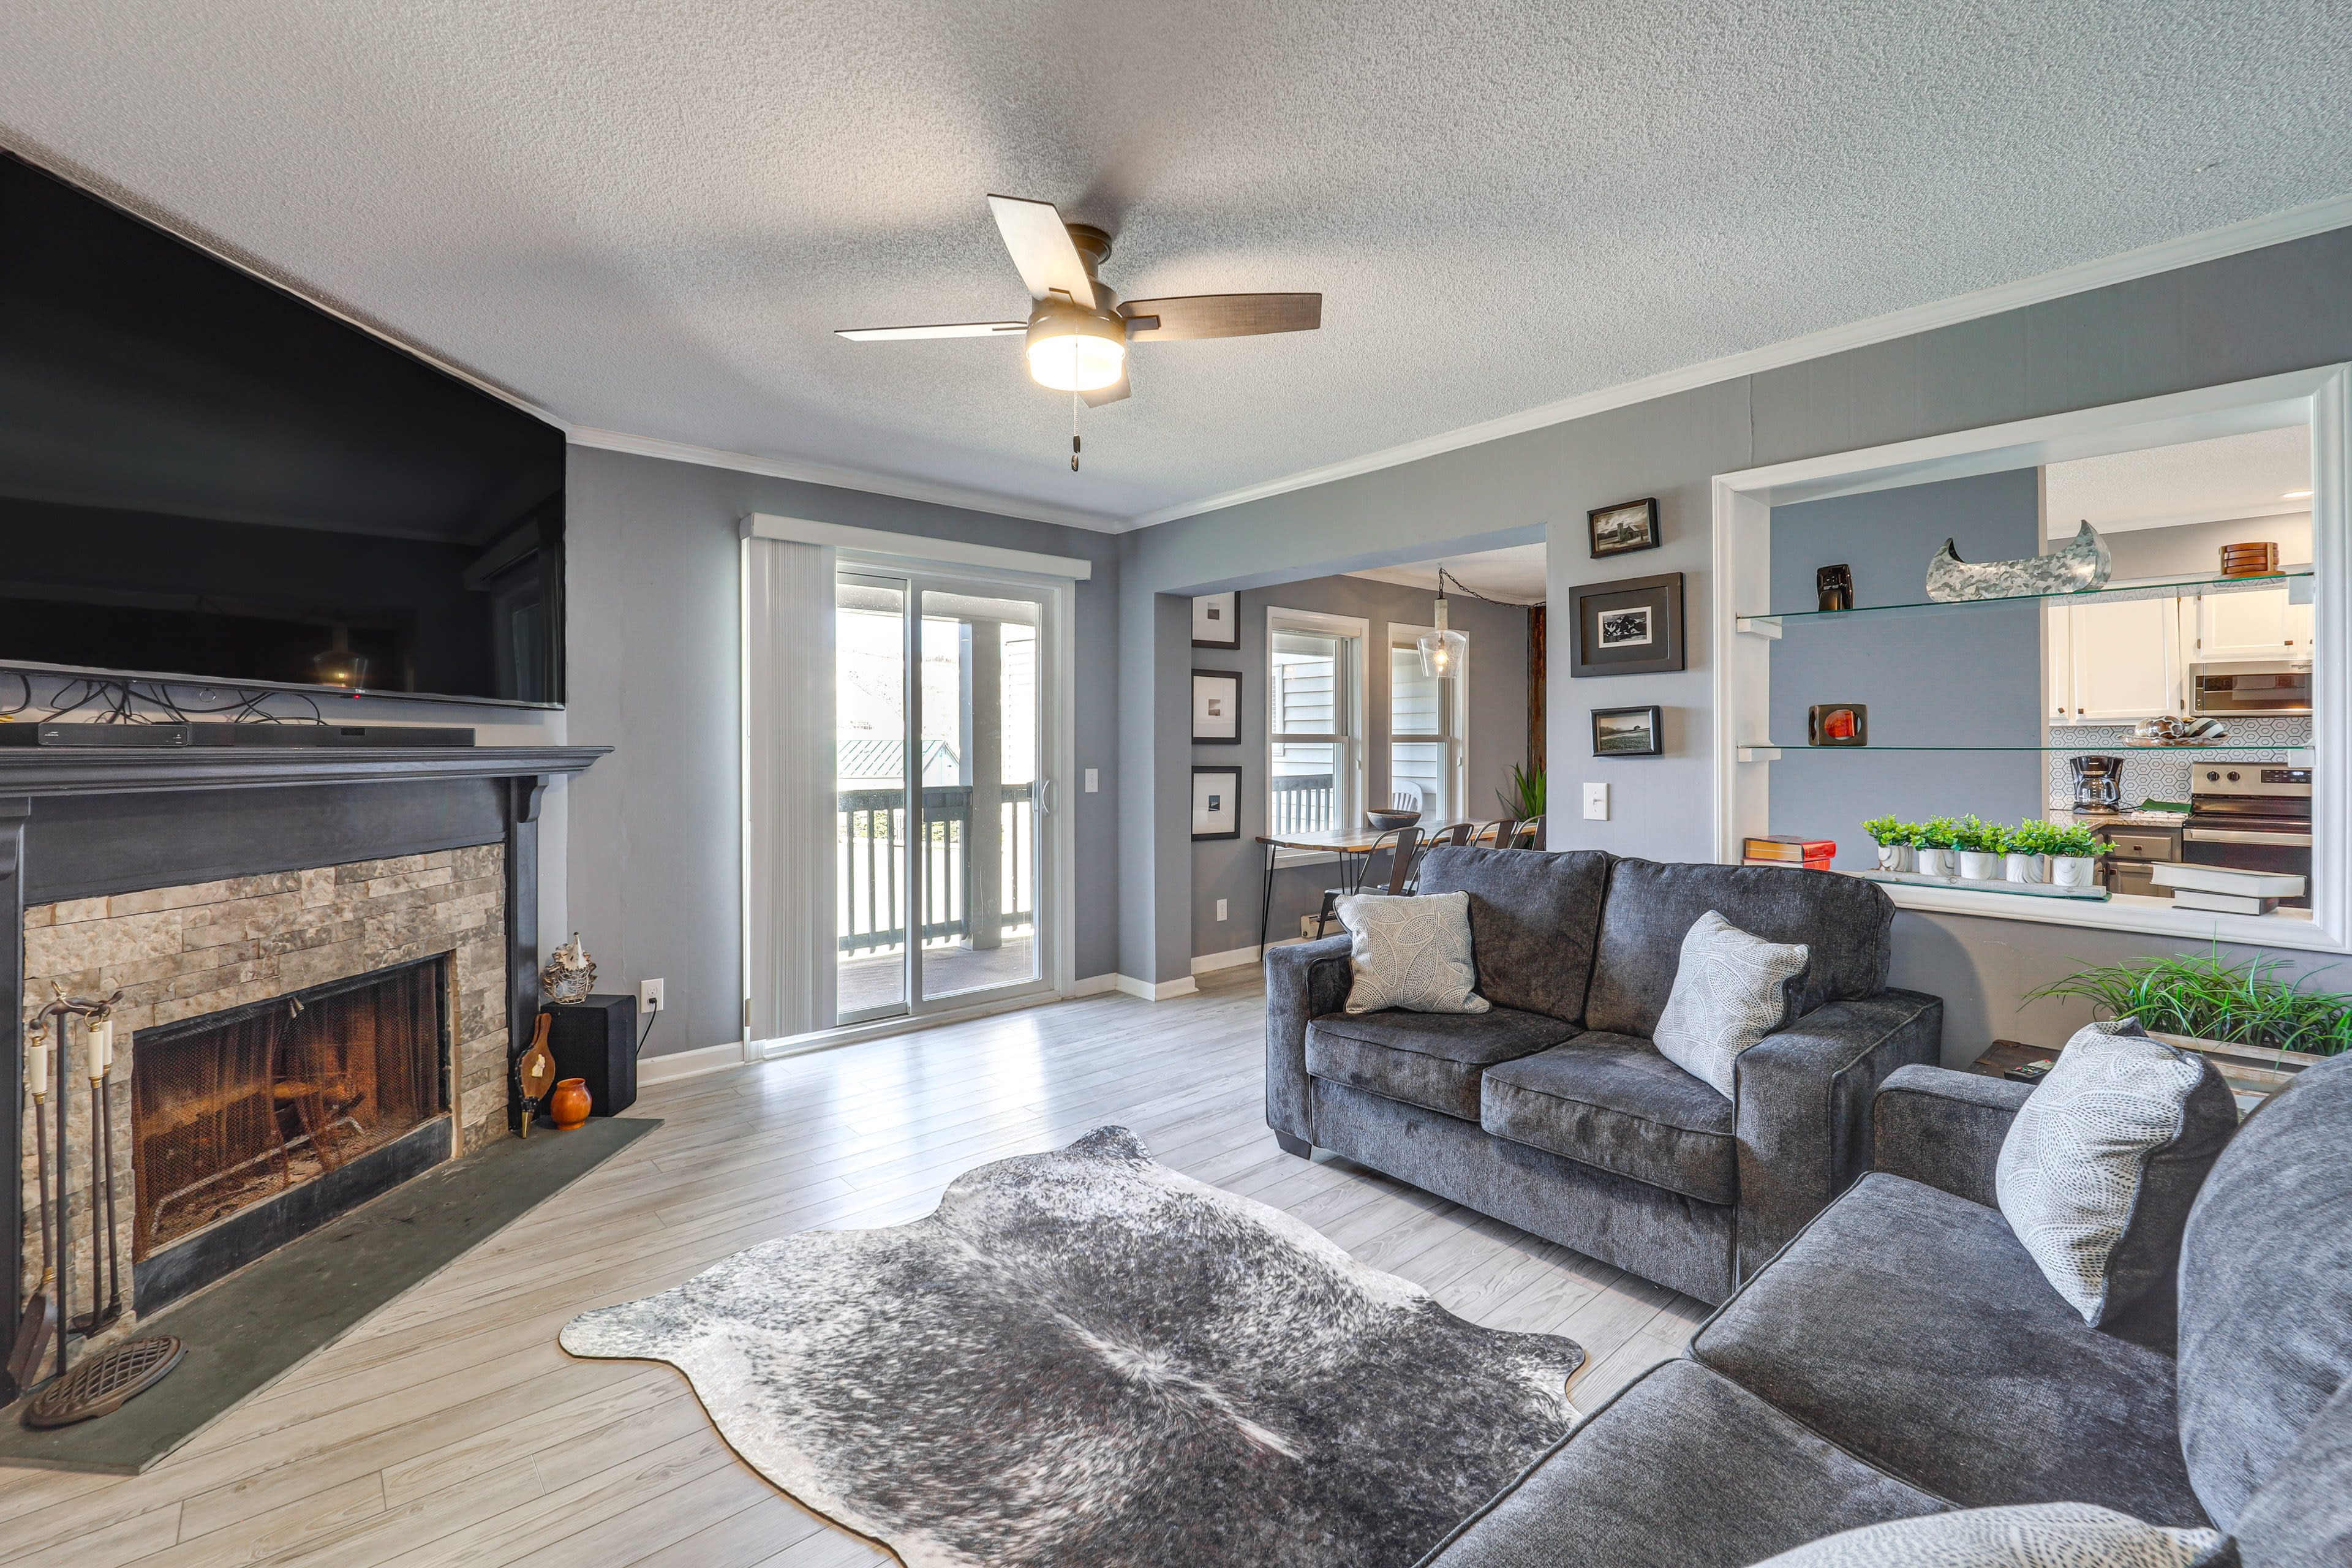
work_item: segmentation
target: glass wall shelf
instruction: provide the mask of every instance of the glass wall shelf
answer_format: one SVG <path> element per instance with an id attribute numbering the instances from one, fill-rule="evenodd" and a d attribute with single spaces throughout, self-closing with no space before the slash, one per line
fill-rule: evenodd
<path id="1" fill-rule="evenodd" d="M 1741 742 L 1744 749 L 1768 748 L 1787 753 L 1881 752 L 2045 752 L 2081 753 L 2088 752 L 2131 756 L 2147 754 L 2196 757 L 2231 757 L 2268 761 L 2308 755 L 2313 748 L 2273 743 L 2221 743 L 2207 746 L 2134 746 L 2117 742 L 2100 742 L 2086 739 L 2063 744 L 2019 745 L 1947 744 L 1937 745 L 1881 744 L 1824 746 L 1771 741 Z M 2286 765 L 2314 765 L 2300 762 Z"/>
<path id="2" fill-rule="evenodd" d="M 2310 568 L 2254 576 L 2188 578 L 2082 591 L 1948 601 L 1923 601 L 1859 606 L 1848 610 L 1791 609 L 1737 617 L 1737 630 L 1771 637 L 1780 636 L 1782 626 L 1826 623 L 1897 615 L 1917 615 L 1967 610 L 1983 605 L 2057 601 L 2092 603 L 2180 596 L 2184 592 L 2241 592 L 2274 588 L 2313 576 Z"/>

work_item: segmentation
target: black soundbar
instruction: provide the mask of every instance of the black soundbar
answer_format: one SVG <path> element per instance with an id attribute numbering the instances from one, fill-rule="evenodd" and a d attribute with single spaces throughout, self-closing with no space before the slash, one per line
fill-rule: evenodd
<path id="1" fill-rule="evenodd" d="M 456 727 L 315 724 L 215 721 L 141 723 L 15 721 L 0 722 L 0 746 L 152 748 L 355 748 L 471 747 L 476 743 L 474 729 Z"/>

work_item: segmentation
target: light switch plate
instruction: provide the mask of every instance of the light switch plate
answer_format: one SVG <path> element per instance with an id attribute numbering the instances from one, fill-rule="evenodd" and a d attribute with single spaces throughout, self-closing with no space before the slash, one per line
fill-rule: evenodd
<path id="1" fill-rule="evenodd" d="M 1085 793 L 1098 793 L 1098 769 L 1090 767 L 1084 770 L 1084 783 L 1083 787 Z"/>
<path id="2" fill-rule="evenodd" d="M 1607 820 L 1610 816 L 1610 784 L 1605 782 L 1590 782 L 1583 784 L 1583 818 L 1592 820 Z"/>
<path id="3" fill-rule="evenodd" d="M 1225 921 L 1228 918 L 1228 900 L 1224 899 L 1220 899 L 1215 901 L 1215 921 Z"/>

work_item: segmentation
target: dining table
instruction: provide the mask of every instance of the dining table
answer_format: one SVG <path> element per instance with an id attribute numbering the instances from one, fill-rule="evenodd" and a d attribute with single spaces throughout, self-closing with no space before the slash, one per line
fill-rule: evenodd
<path id="1" fill-rule="evenodd" d="M 1274 875 L 1279 855 L 1286 851 L 1334 854 L 1342 861 L 1341 883 L 1350 883 L 1348 872 L 1355 868 L 1348 863 L 1359 858 L 1369 860 L 1381 840 L 1399 831 L 1361 826 L 1350 829 L 1295 830 L 1259 835 L 1255 841 L 1265 847 L 1258 949 L 1262 961 L 1265 952 Z M 1464 818 L 1416 826 L 1426 842 L 1457 826 L 1468 825 Z"/>

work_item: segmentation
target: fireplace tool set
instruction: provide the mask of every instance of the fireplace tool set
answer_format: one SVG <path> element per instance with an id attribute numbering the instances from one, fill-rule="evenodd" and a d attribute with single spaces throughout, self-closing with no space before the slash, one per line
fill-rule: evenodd
<path id="1" fill-rule="evenodd" d="M 37 1381 L 49 1342 L 54 1339 L 54 1370 L 24 1412 L 27 1426 L 56 1427 L 109 1413 L 162 1379 L 185 1353 L 181 1341 L 170 1335 L 133 1339 L 110 1347 L 77 1367 L 71 1364 L 70 1336 L 93 1337 L 120 1320 L 122 1312 L 110 1100 L 110 1075 L 114 1054 L 111 1010 L 122 993 L 100 999 L 67 996 L 61 985 L 26 1029 L 26 1082 L 34 1109 L 43 1272 L 20 1324 L 0 1387 L 0 1402 L 12 1402 Z M 84 1056 L 90 1093 L 91 1184 L 89 1208 L 91 1225 L 90 1308 L 82 1314 L 73 1313 L 70 1214 L 68 1195 L 70 1019 L 83 1018 Z M 43 1115 L 54 1084 L 54 1138 Z"/>

